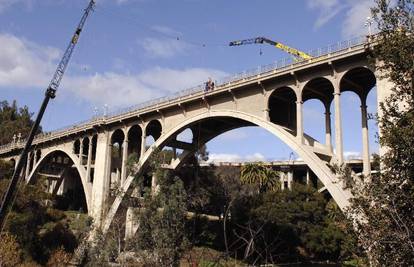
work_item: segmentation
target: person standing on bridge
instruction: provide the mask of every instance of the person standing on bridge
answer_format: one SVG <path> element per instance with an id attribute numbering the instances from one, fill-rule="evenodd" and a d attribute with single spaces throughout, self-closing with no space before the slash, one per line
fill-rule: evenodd
<path id="1" fill-rule="evenodd" d="M 205 84 L 205 92 L 212 91 L 214 88 L 214 82 L 213 82 L 211 77 L 210 76 L 208 80 Z"/>

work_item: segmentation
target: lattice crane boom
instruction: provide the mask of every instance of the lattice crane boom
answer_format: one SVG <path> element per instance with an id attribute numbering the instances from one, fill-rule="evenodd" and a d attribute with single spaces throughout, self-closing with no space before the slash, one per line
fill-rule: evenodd
<path id="1" fill-rule="evenodd" d="M 262 44 L 266 43 L 276 47 L 296 57 L 298 57 L 307 60 L 312 58 L 313 57 L 306 53 L 278 42 L 268 39 L 264 37 L 259 37 L 255 38 L 241 40 L 233 41 L 229 43 L 229 46 L 236 46 L 252 44 Z"/>
<path id="2" fill-rule="evenodd" d="M 91 0 L 88 5 L 86 9 L 71 40 L 60 62 L 59 63 L 55 73 L 50 83 L 49 88 L 53 94 L 52 98 L 54 98 L 56 90 L 59 86 L 64 74 L 73 52 L 81 33 L 88 16 L 93 9 L 95 5 L 95 0 Z"/>
<path id="3" fill-rule="evenodd" d="M 28 152 L 30 151 L 34 137 L 38 130 L 42 118 L 50 99 L 53 99 L 59 86 L 78 40 L 86 20 L 93 9 L 95 5 L 95 0 L 90 0 L 88 5 L 68 46 L 57 68 L 49 85 L 46 90 L 44 99 L 35 120 L 20 156 L 18 162 L 7 190 L 2 199 L 0 210 L 0 233 L 3 229 L 8 212 L 12 205 L 16 195 L 16 191 L 19 181 L 20 175 L 27 159 Z"/>

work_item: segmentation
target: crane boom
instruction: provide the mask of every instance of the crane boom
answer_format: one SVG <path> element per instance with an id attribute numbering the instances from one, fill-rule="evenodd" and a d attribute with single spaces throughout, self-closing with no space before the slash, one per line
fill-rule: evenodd
<path id="1" fill-rule="evenodd" d="M 300 51 L 296 49 L 283 44 L 282 43 L 271 40 L 264 37 L 258 37 L 256 38 L 247 39 L 241 40 L 233 41 L 229 43 L 229 46 L 236 46 L 252 44 L 261 44 L 266 43 L 274 46 L 296 57 L 298 57 L 306 60 L 311 58 L 313 57 L 304 52 Z"/>
<path id="2" fill-rule="evenodd" d="M 53 92 L 53 94 L 55 93 L 60 84 L 70 59 L 81 33 L 87 18 L 92 10 L 93 10 L 95 4 L 95 0 L 91 0 L 88 5 L 86 9 L 71 40 L 58 66 L 50 83 L 49 87 Z M 54 98 L 54 95 L 53 96 L 52 98 Z"/>
<path id="3" fill-rule="evenodd" d="M 90 1 L 70 42 L 59 64 L 49 85 L 46 90 L 44 99 L 35 120 L 20 156 L 9 185 L 2 199 L 0 210 L 0 233 L 3 229 L 8 212 L 12 205 L 16 194 L 16 190 L 19 180 L 21 172 L 27 159 L 27 155 L 31 147 L 34 137 L 38 130 L 42 118 L 50 99 L 55 98 L 56 92 L 59 86 L 69 62 L 70 59 L 84 25 L 89 14 L 93 9 L 95 4 L 95 0 L 90 0 Z"/>

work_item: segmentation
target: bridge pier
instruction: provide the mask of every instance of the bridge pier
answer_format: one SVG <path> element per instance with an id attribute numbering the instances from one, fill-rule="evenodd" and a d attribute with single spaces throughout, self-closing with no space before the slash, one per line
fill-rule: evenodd
<path id="1" fill-rule="evenodd" d="M 94 223 L 96 226 L 100 226 L 104 214 L 106 201 L 109 195 L 110 183 L 110 159 L 112 151 L 112 145 L 110 141 L 109 131 L 98 133 L 97 138 L 97 143 L 95 165 L 95 176 L 94 181 L 92 187 L 92 198 L 91 205 L 92 209 L 90 213 L 94 219 Z"/>

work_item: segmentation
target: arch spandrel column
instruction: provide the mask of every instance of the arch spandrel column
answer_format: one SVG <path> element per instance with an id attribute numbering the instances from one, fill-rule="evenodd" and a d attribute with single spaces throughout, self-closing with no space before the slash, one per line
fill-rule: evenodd
<path id="1" fill-rule="evenodd" d="M 79 165 L 82 165 L 83 163 L 83 158 L 84 150 L 83 139 L 80 139 L 80 143 L 79 154 Z"/>
<path id="2" fill-rule="evenodd" d="M 26 157 L 26 171 L 25 169 L 26 173 L 26 179 L 28 179 L 30 174 L 30 168 L 31 154 L 33 153 L 29 152 Z"/>
<path id="3" fill-rule="evenodd" d="M 343 144 L 342 121 L 341 110 L 341 101 L 340 97 L 341 93 L 340 91 L 339 82 L 337 81 L 333 83 L 334 85 L 334 95 L 335 117 L 335 144 L 336 154 L 338 161 L 340 165 L 344 163 Z"/>
<path id="4" fill-rule="evenodd" d="M 297 116 L 297 137 L 299 144 L 304 144 L 304 140 L 303 121 L 303 103 L 301 98 L 297 98 L 299 99 L 296 102 L 296 106 L 297 112 L 296 110 Z"/>
<path id="5" fill-rule="evenodd" d="M 87 181 L 90 182 L 91 182 L 91 166 L 92 154 L 92 150 L 93 142 L 92 144 L 93 138 L 92 136 L 87 138 L 89 138 L 88 150 L 87 161 Z"/>
<path id="6" fill-rule="evenodd" d="M 147 124 L 145 124 L 140 128 L 142 128 L 141 143 L 140 160 L 143 157 L 146 151 L 146 138 L 147 132 L 146 130 Z"/>
<path id="7" fill-rule="evenodd" d="M 366 100 L 362 98 L 361 105 L 361 113 L 362 143 L 363 147 L 362 151 L 363 165 L 363 173 L 366 177 L 370 175 L 371 171 L 371 167 L 369 149 L 369 143 L 368 126 L 367 109 Z"/>
<path id="8" fill-rule="evenodd" d="M 329 150 L 330 151 L 332 152 L 333 151 L 332 144 L 332 139 L 331 120 L 331 116 L 330 107 L 330 103 L 324 103 L 325 109 L 325 143 Z"/>
<path id="9" fill-rule="evenodd" d="M 121 175 L 121 184 L 123 184 L 127 175 L 127 168 L 128 150 L 129 143 L 128 139 L 128 135 L 126 133 L 126 137 L 123 142 L 122 151 L 122 158 Z"/>

